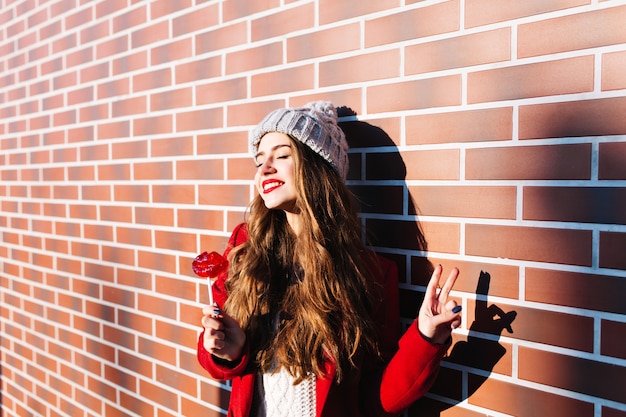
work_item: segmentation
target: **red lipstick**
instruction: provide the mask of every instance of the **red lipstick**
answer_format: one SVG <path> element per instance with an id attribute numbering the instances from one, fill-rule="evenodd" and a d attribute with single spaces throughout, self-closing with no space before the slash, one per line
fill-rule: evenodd
<path id="1" fill-rule="evenodd" d="M 284 182 L 274 179 L 269 179 L 267 180 L 266 180 L 261 183 L 261 187 L 264 194 L 265 194 L 269 193 L 278 188 L 284 184 Z"/>

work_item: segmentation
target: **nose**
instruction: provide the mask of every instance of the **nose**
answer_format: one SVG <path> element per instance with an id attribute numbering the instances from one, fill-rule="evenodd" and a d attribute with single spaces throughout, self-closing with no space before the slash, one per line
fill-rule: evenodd
<path id="1" fill-rule="evenodd" d="M 273 166 L 273 162 L 271 157 L 267 157 L 258 167 L 258 172 L 262 174 L 268 173 L 272 173 L 276 172 L 275 168 Z"/>

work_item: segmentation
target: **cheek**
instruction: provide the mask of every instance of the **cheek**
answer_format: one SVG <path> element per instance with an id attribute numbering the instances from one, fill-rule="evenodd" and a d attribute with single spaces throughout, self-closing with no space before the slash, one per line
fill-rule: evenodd
<path id="1" fill-rule="evenodd" d="M 286 166 L 284 172 L 288 179 L 293 183 L 295 179 L 295 166 L 293 162 L 294 161 L 289 161 L 289 162 Z"/>

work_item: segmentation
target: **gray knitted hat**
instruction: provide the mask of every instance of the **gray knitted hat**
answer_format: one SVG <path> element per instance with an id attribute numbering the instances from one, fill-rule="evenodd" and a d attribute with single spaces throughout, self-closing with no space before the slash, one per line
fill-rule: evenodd
<path id="1" fill-rule="evenodd" d="M 250 150 L 254 157 L 261 139 L 266 133 L 277 132 L 285 134 L 303 143 L 329 162 L 342 179 L 346 179 L 349 166 L 347 153 L 348 147 L 344 133 L 338 125 L 337 111 L 330 102 L 319 101 L 306 104 L 303 108 L 290 108 L 278 109 L 270 113 L 251 131 L 249 139 Z"/>

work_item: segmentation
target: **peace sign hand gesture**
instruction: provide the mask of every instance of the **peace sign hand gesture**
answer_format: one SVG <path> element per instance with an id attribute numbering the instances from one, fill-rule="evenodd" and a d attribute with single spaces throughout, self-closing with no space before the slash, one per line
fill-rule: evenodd
<path id="1" fill-rule="evenodd" d="M 427 286 L 425 297 L 418 314 L 418 327 L 421 333 L 436 344 L 445 344 L 451 335 L 452 330 L 460 326 L 461 320 L 461 306 L 457 305 L 456 301 L 447 298 L 459 274 L 459 270 L 455 267 L 450 273 L 442 286 L 439 285 L 443 269 L 439 264 L 435 269 Z"/>

